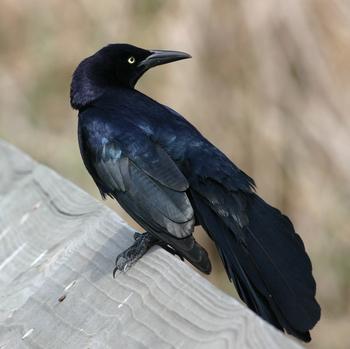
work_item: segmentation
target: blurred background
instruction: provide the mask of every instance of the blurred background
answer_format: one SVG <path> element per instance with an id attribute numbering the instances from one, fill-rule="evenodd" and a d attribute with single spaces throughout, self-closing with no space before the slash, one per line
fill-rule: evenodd
<path id="1" fill-rule="evenodd" d="M 114 0 L 106 1 L 82 0 L 73 1 L 63 0 L 39 1 L 2 0 L 0 16 L 0 137 L 12 143 L 100 199 L 97 189 L 83 166 L 78 149 L 76 133 L 77 116 L 69 104 L 69 86 L 72 72 L 82 59 L 110 42 L 126 42 L 147 48 L 183 50 L 191 54 L 193 59 L 157 68 L 146 74 L 136 88 L 179 111 L 238 165 L 256 180 L 259 194 L 290 216 L 303 239 L 313 262 L 314 272 L 318 285 L 317 297 L 323 309 L 321 321 L 312 332 L 313 341 L 308 348 L 348 348 L 350 324 L 350 119 L 348 113 L 350 105 L 350 2 L 345 0 L 226 0 L 159 1 Z M 215 271 L 208 279 L 229 293 L 234 294 L 211 243 L 200 229 L 196 235 L 211 252 Z M 135 226 L 111 200 L 109 205 Z"/>

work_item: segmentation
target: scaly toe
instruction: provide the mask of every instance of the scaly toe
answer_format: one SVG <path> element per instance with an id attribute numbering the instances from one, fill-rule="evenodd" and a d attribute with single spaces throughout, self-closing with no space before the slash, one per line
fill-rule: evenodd
<path id="1" fill-rule="evenodd" d="M 124 272 L 130 269 L 132 265 L 136 263 L 148 250 L 151 247 L 155 244 L 156 240 L 148 233 L 141 234 L 136 232 L 134 235 L 135 243 L 123 252 L 118 255 L 115 262 L 115 267 L 113 271 L 113 277 L 115 277 L 117 271 Z"/>
<path id="2" fill-rule="evenodd" d="M 141 238 L 143 234 L 136 232 L 134 234 L 134 240 L 137 241 Z"/>
<path id="3" fill-rule="evenodd" d="M 130 262 L 130 259 L 126 258 L 125 253 L 123 253 L 116 258 L 115 267 L 113 271 L 113 277 L 115 278 L 117 271 L 121 272 L 125 272 L 130 269 L 131 265 L 133 264 L 131 260 Z"/>

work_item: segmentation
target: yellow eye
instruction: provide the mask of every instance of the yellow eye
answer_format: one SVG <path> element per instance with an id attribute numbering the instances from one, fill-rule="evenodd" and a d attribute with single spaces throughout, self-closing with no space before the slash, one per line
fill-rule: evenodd
<path id="1" fill-rule="evenodd" d="M 128 63 L 131 64 L 135 63 L 135 58 L 132 56 L 128 58 Z"/>

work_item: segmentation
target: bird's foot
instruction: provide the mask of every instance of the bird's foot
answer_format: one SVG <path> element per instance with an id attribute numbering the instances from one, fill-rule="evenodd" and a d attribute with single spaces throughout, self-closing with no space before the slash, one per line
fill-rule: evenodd
<path id="1" fill-rule="evenodd" d="M 135 243 L 123 252 L 116 257 L 115 267 L 113 271 L 113 277 L 115 277 L 117 271 L 125 272 L 136 262 L 153 246 L 160 240 L 154 237 L 150 233 L 146 232 L 142 234 L 138 233 L 135 233 L 134 236 Z"/>
<path id="2" fill-rule="evenodd" d="M 183 262 L 184 260 L 183 256 L 178 253 L 175 249 L 165 242 L 153 237 L 154 241 L 153 245 L 157 245 L 165 250 L 175 256 L 178 256 Z M 135 232 L 134 237 L 135 241 L 139 241 L 137 240 L 143 236 L 143 235 L 147 233 L 148 234 L 147 232 L 143 234 L 141 234 L 137 232 Z"/>

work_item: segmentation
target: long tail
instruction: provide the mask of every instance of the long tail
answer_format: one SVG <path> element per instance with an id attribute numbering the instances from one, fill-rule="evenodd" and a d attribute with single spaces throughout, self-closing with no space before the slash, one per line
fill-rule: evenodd
<path id="1" fill-rule="evenodd" d="M 191 191 L 191 195 L 197 219 L 214 241 L 218 249 L 230 280 L 234 283 L 241 299 L 257 314 L 280 330 L 284 330 L 302 340 L 307 342 L 311 340 L 309 331 L 320 318 L 320 308 L 315 298 L 316 286 L 312 273 L 312 266 L 301 239 L 295 232 L 290 220 L 253 193 L 244 194 L 246 222 L 244 226 L 236 224 L 225 215 L 221 215 L 212 205 L 209 201 L 195 191 Z M 237 200 L 228 197 L 229 192 L 224 202 L 234 204 Z"/>

